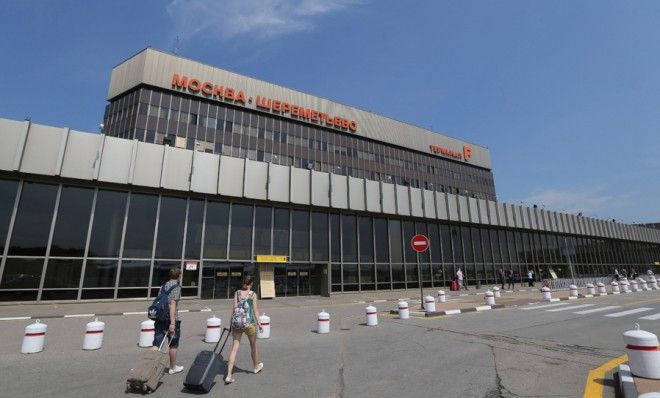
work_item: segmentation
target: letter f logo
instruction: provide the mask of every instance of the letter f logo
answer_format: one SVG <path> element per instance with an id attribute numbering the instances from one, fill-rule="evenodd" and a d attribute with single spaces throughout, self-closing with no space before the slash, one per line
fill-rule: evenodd
<path id="1" fill-rule="evenodd" d="M 470 159 L 472 152 L 472 150 L 470 146 L 468 145 L 464 145 L 463 148 L 463 156 L 466 161 L 467 161 Z"/>

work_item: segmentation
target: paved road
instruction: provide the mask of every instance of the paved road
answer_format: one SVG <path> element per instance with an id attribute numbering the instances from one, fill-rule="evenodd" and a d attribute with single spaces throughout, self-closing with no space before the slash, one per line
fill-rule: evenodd
<path id="1" fill-rule="evenodd" d="M 588 371 L 623 353 L 621 333 L 637 322 L 645 329 L 660 334 L 660 292 L 652 291 L 547 304 L 539 303 L 512 308 L 429 319 L 421 318 L 402 320 L 383 312 L 380 317 L 380 325 L 373 328 L 362 325 L 364 304 L 330 299 L 308 301 L 304 304 L 281 305 L 268 310 L 273 326 L 271 339 L 258 341 L 265 368 L 260 375 L 250 374 L 249 350 L 245 347 L 239 353 L 236 382 L 229 386 L 222 385 L 220 376 L 212 394 L 230 397 L 424 397 L 431 396 L 458 397 L 581 396 Z M 82 331 L 89 318 L 49 319 L 46 351 L 25 356 L 19 353 L 23 329 L 30 321 L 0 321 L 0 396 L 67 397 L 124 397 L 124 381 L 132 362 L 140 355 L 141 349 L 136 346 L 138 325 L 144 319 L 140 315 L 108 317 L 104 346 L 100 351 L 82 352 Z M 210 346 L 202 341 L 205 322 L 210 313 L 183 313 L 183 335 L 179 362 L 188 365 L 197 352 Z M 185 396 L 182 386 L 183 375 L 163 376 L 163 383 L 153 397 Z M 331 334 L 323 335 L 314 334 L 317 312 L 323 308 L 332 314 Z M 394 302 L 378 303 L 379 312 L 394 309 Z M 606 396 L 614 397 L 613 392 L 606 379 Z M 216 314 L 226 320 L 229 312 Z"/>

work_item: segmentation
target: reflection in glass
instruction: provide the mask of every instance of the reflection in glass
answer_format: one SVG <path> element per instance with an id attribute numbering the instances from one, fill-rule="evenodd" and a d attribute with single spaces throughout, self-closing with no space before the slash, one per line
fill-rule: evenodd
<path id="1" fill-rule="evenodd" d="M 309 212 L 305 210 L 293 210 L 292 215 L 292 260 L 309 261 L 309 233 L 310 229 L 309 222 Z"/>
<path id="2" fill-rule="evenodd" d="M 182 198 L 170 197 L 163 196 L 161 199 L 155 257 L 158 258 L 181 258 L 182 253 L 183 237 L 185 220 L 186 200 Z"/>
<path id="3" fill-rule="evenodd" d="M 272 207 L 258 206 L 255 209 L 255 221 L 254 244 L 254 249 L 255 255 L 267 255 L 271 254 L 271 235 L 272 213 Z"/>
<path id="4" fill-rule="evenodd" d="M 228 221 L 229 223 L 229 204 L 224 202 L 220 202 L 208 201 L 207 208 L 204 244 L 204 258 L 226 259 L 227 255 Z"/>
<path id="5" fill-rule="evenodd" d="M 7 258 L 0 286 L 0 288 L 7 289 L 38 289 L 41 277 L 44 260 L 42 259 L 16 258 Z"/>
<path id="6" fill-rule="evenodd" d="M 24 182 L 9 248 L 8 255 L 28 255 L 41 256 L 45 255 L 58 187 L 54 185 Z"/>
<path id="7" fill-rule="evenodd" d="M 253 207 L 250 205 L 232 204 L 231 234 L 230 241 L 230 258 L 235 259 L 251 259 L 252 239 L 252 223 Z"/>
<path id="8" fill-rule="evenodd" d="M 133 193 L 130 198 L 129 213 L 127 220 L 125 239 L 124 244 L 123 257 L 144 258 L 150 258 L 152 254 L 158 199 L 156 195 L 137 194 Z"/>
<path id="9" fill-rule="evenodd" d="M 114 287 L 116 277 L 118 261 L 116 260 L 87 260 L 83 284 L 83 287 Z"/>
<path id="10" fill-rule="evenodd" d="M 152 280 L 152 287 L 155 288 L 159 287 L 169 280 L 169 273 L 170 269 L 174 267 L 178 268 L 182 267 L 180 261 L 170 261 L 158 260 L 154 262 Z"/>
<path id="11" fill-rule="evenodd" d="M 339 214 L 330 214 L 330 235 L 331 253 L 331 257 L 332 261 L 337 262 L 341 262 L 341 245 L 340 222 L 340 218 Z"/>
<path id="12" fill-rule="evenodd" d="M 383 218 L 374 218 L 376 257 L 376 261 L 385 263 L 389 261 L 388 233 L 387 219 Z"/>
<path id="13" fill-rule="evenodd" d="M 13 210 L 18 185 L 18 181 L 10 180 L 0 180 L 0 256 L 3 253 L 10 221 Z"/>
<path id="14" fill-rule="evenodd" d="M 327 261 L 328 259 L 329 242 L 328 237 L 328 214 L 320 212 L 312 212 L 312 261 Z"/>
<path id="15" fill-rule="evenodd" d="M 369 217 L 359 217 L 359 231 L 360 253 L 360 262 L 370 263 L 374 261 L 373 248 L 373 234 L 372 219 Z M 373 283 L 373 275 L 371 281 Z"/>
<path id="16" fill-rule="evenodd" d="M 145 287 L 149 285 L 149 274 L 151 262 L 148 260 L 124 260 L 121 265 L 121 269 L 118 287 Z"/>
<path id="17" fill-rule="evenodd" d="M 203 223 L 204 201 L 192 199 L 189 202 L 188 217 L 188 221 L 186 235 L 185 258 L 190 259 L 200 259 Z"/>
<path id="18" fill-rule="evenodd" d="M 79 285 L 82 267 L 82 260 L 56 259 L 52 258 L 48 260 L 45 278 L 43 286 L 45 288 L 78 288 Z"/>
<path id="19" fill-rule="evenodd" d="M 118 257 L 123 226 L 127 194 L 126 192 L 99 190 L 97 194 L 96 204 L 88 256 L 91 257 Z"/>
<path id="20" fill-rule="evenodd" d="M 398 263 L 399 262 L 403 262 L 403 250 L 402 243 L 401 224 L 399 220 L 389 220 L 389 225 L 390 243 L 392 262 Z"/>
<path id="21" fill-rule="evenodd" d="M 343 262 L 357 262 L 357 233 L 356 217 L 354 216 L 344 214 L 342 217 L 342 232 Z M 344 273 L 346 276 L 346 269 L 344 269 Z"/>
<path id="22" fill-rule="evenodd" d="M 58 211 L 50 252 L 51 256 L 83 257 L 84 253 L 91 211 L 93 200 L 94 190 L 90 188 L 84 188 L 64 186 L 61 193 Z"/>

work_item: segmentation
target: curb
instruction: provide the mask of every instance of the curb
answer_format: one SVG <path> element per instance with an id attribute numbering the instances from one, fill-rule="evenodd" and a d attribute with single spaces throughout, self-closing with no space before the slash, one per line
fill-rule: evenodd
<path id="1" fill-rule="evenodd" d="M 135 312 L 128 312 L 106 313 L 100 313 L 92 314 L 94 313 L 80 314 L 54 315 L 32 316 L 24 316 L 10 317 L 0 318 L 0 321 L 22 320 L 43 319 L 54 319 L 77 318 L 104 317 L 118 316 L 137 315 L 147 315 L 147 311 L 139 311 Z M 207 307 L 200 309 L 184 309 L 177 311 L 180 313 L 209 312 L 213 311 Z"/>
<path id="2" fill-rule="evenodd" d="M 637 390 L 629 366 L 626 364 L 622 364 L 618 366 L 618 370 L 617 374 L 618 381 L 617 386 L 622 397 L 627 398 L 637 398 L 638 396 Z"/>
<path id="3" fill-rule="evenodd" d="M 429 318 L 433 317 L 437 317 L 449 315 L 455 315 L 463 313 L 476 312 L 481 312 L 491 310 L 506 308 L 506 305 L 502 304 L 497 304 L 493 305 L 485 305 L 460 309 L 453 309 L 449 310 L 432 312 L 412 311 L 409 312 L 411 316 L 425 317 Z M 398 310 L 390 310 L 390 314 L 394 315 L 398 315 Z"/>

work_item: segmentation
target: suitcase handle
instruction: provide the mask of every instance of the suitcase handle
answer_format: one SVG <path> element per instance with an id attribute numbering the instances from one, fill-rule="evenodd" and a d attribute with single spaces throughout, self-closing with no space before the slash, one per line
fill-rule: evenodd
<path id="1" fill-rule="evenodd" d="M 231 326 L 229 329 L 225 328 L 222 328 L 221 336 L 215 346 L 213 351 L 214 353 L 218 353 L 217 349 L 223 339 L 223 335 L 224 337 L 224 341 L 221 347 L 219 353 L 220 351 L 221 353 L 224 348 L 231 333 Z"/>

